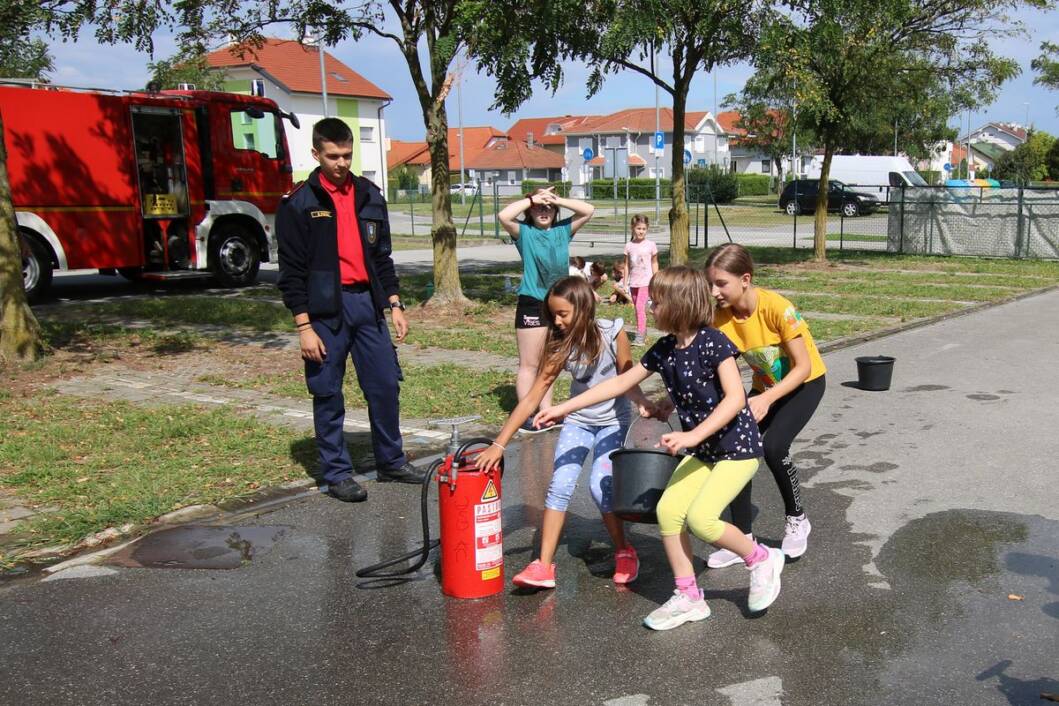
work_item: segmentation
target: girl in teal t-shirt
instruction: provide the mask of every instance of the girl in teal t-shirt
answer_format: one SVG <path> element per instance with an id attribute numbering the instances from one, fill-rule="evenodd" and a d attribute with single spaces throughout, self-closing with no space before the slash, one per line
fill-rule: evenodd
<path id="1" fill-rule="evenodd" d="M 519 358 L 519 366 L 516 382 L 516 392 L 519 400 L 526 396 L 536 378 L 547 331 L 543 308 L 547 292 L 554 283 L 568 275 L 570 242 L 574 235 L 593 215 L 595 207 L 584 201 L 559 197 L 554 192 L 554 186 L 536 190 L 529 195 L 506 206 L 497 216 L 502 226 L 512 238 L 523 261 L 523 276 L 518 292 L 515 327 Z M 559 220 L 559 208 L 566 208 L 573 212 L 572 217 Z M 550 388 L 541 403 L 543 409 L 552 405 Z M 522 430 L 528 432 L 538 431 L 524 423 Z"/>

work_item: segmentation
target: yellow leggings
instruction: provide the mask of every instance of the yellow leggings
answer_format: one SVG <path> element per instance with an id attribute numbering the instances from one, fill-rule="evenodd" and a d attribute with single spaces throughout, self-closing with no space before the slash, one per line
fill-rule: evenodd
<path id="1" fill-rule="evenodd" d="M 722 460 L 711 466 L 692 456 L 688 456 L 676 468 L 657 506 L 660 532 L 663 536 L 679 534 L 686 525 L 693 534 L 706 542 L 713 543 L 722 535 L 725 523 L 719 519 L 722 512 L 751 479 L 759 465 L 759 459 L 735 460 Z"/>

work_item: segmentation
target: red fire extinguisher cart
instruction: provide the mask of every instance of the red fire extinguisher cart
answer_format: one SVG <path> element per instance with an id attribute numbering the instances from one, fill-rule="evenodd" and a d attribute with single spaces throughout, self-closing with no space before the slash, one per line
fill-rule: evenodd
<path id="1" fill-rule="evenodd" d="M 487 597 L 502 591 L 504 582 L 501 516 L 501 485 L 502 467 L 486 472 L 474 468 L 475 459 L 483 448 L 470 451 L 471 447 L 489 446 L 489 440 L 475 439 L 464 444 L 453 454 L 448 455 L 437 472 L 439 500 L 442 592 L 448 596 L 467 599 Z"/>

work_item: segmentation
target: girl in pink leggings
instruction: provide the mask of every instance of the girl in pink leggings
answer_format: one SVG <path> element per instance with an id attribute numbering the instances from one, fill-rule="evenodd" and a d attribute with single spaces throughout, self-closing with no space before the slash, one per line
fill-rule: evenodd
<path id="1" fill-rule="evenodd" d="M 658 270 L 658 252 L 656 244 L 646 237 L 649 223 L 645 215 L 636 215 L 631 218 L 632 240 L 625 245 L 626 270 L 628 274 L 628 284 L 636 313 L 637 333 L 632 345 L 642 346 L 645 342 L 646 330 L 646 315 L 648 296 L 648 286 L 652 277 Z"/>

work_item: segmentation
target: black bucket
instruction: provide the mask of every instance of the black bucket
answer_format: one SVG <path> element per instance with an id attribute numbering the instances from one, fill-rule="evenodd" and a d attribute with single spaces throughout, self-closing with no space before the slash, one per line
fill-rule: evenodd
<path id="1" fill-rule="evenodd" d="M 895 359 L 889 356 L 867 356 L 855 358 L 858 369 L 858 382 L 860 389 L 871 391 L 885 391 L 890 387 Z"/>
<path id="2" fill-rule="evenodd" d="M 613 465 L 613 489 L 612 498 L 613 512 L 621 519 L 632 522 L 657 524 L 656 507 L 675 469 L 686 456 L 680 455 L 674 456 L 664 451 L 632 448 L 622 448 L 610 455 Z"/>

